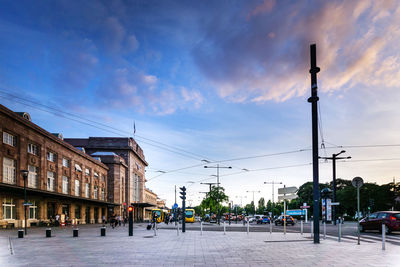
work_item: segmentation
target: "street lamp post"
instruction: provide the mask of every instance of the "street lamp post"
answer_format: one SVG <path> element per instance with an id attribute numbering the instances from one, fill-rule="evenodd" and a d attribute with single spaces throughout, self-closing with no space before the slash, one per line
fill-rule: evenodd
<path id="1" fill-rule="evenodd" d="M 245 191 L 248 193 L 252 193 L 253 194 L 253 198 L 254 212 L 254 217 L 256 212 L 255 209 L 254 194 L 255 193 L 262 193 L 259 191 Z"/>
<path id="2" fill-rule="evenodd" d="M 211 195 L 212 185 L 216 184 L 217 183 L 199 183 L 202 184 L 209 185 L 209 196 L 211 199 Z M 211 207 L 211 202 L 210 200 L 210 204 L 209 208 L 210 208 L 209 214 L 210 218 L 209 219 L 211 223 L 211 212 L 212 214 Z"/>
<path id="3" fill-rule="evenodd" d="M 328 160 L 332 160 L 333 177 L 332 190 L 333 191 L 332 202 L 336 202 L 336 160 L 339 159 L 351 159 L 351 156 L 345 157 L 337 157 L 341 154 L 346 152 L 347 151 L 343 150 L 342 151 L 336 154 L 332 154 L 332 157 L 319 157 L 322 159 Z M 336 215 L 335 206 L 332 206 L 332 219 L 334 223 L 335 226 L 336 224 Z"/>
<path id="4" fill-rule="evenodd" d="M 217 166 L 204 166 L 204 168 L 216 168 L 217 170 L 217 190 L 218 188 L 217 195 L 217 210 L 218 208 L 217 219 L 219 225 L 220 223 L 220 215 L 219 198 L 219 169 L 222 168 L 230 169 L 233 167 L 229 166 L 228 167 L 222 166 L 224 167 L 219 166 L 219 164 L 215 165 Z"/>
<path id="5" fill-rule="evenodd" d="M 272 209 L 271 216 L 273 219 L 274 204 L 274 184 L 282 184 L 282 182 L 277 182 L 271 181 L 273 182 L 264 182 L 264 184 L 272 184 Z"/>
<path id="6" fill-rule="evenodd" d="M 26 189 L 26 182 L 29 172 L 30 171 L 25 170 L 21 170 L 21 172 L 24 182 L 24 213 L 25 217 L 24 215 L 25 224 L 24 222 L 25 236 L 27 233 L 27 208 Z"/>

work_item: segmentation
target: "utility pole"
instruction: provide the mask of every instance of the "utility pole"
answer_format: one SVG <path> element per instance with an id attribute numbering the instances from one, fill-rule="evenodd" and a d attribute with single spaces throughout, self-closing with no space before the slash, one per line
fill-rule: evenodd
<path id="1" fill-rule="evenodd" d="M 345 157 L 337 157 L 341 154 L 346 152 L 347 151 L 343 150 L 342 151 L 336 154 L 332 154 L 332 157 L 319 157 L 322 159 L 328 160 L 332 160 L 333 176 L 332 190 L 333 194 L 332 198 L 332 202 L 336 202 L 336 160 L 339 159 L 351 159 L 351 156 Z M 336 224 L 336 218 L 335 205 L 333 205 L 332 208 L 332 220 L 334 223 L 335 226 Z M 327 213 L 327 210 L 324 211 Z"/>
<path id="2" fill-rule="evenodd" d="M 235 198 L 240 198 L 241 199 L 240 206 L 243 207 L 242 200 L 243 198 L 247 198 L 247 196 L 242 197 L 244 196 L 235 196 Z"/>
<path id="3" fill-rule="evenodd" d="M 254 216 L 256 212 L 255 207 L 254 193 L 262 193 L 259 191 L 245 191 L 248 193 L 252 193 L 253 194 L 253 198 L 254 210 Z"/>
<path id="4" fill-rule="evenodd" d="M 311 96 L 307 101 L 312 104 L 312 141 L 313 163 L 313 215 L 314 239 L 314 243 L 320 243 L 319 215 L 319 201 L 320 197 L 319 186 L 319 165 L 318 158 L 319 160 L 318 133 L 318 103 L 319 99 L 318 94 L 317 77 L 317 73 L 321 70 L 316 64 L 316 44 L 312 44 L 310 47 L 310 60 L 311 66 L 310 70 L 311 78 Z"/>
<path id="5" fill-rule="evenodd" d="M 199 183 L 202 184 L 209 185 L 209 197 L 211 197 L 212 184 L 213 185 L 218 183 Z M 212 214 L 211 209 L 211 200 L 210 203 L 210 207 L 209 205 L 210 211 L 209 210 L 210 222 L 211 220 L 211 212 Z"/>
<path id="6" fill-rule="evenodd" d="M 218 163 L 216 166 L 204 166 L 204 168 L 216 168 L 217 170 L 217 190 L 218 188 L 217 195 L 217 208 L 218 212 L 217 219 L 219 226 L 220 224 L 220 213 L 219 196 L 219 183 L 220 185 L 219 178 L 219 169 L 222 168 L 230 169 L 232 168 L 231 166 L 227 167 L 220 167 Z"/>
<path id="7" fill-rule="evenodd" d="M 272 184 L 272 210 L 271 215 L 273 216 L 271 216 L 273 219 L 274 204 L 274 184 L 282 184 L 282 182 L 278 182 L 273 181 L 269 182 L 264 182 L 264 184 Z"/>

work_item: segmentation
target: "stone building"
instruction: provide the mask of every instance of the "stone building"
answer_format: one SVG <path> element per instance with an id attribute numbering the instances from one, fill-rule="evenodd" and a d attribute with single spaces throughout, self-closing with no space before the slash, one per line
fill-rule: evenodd
<path id="1" fill-rule="evenodd" d="M 148 164 L 145 159 L 143 151 L 133 138 L 124 137 L 120 138 L 116 137 L 90 137 L 88 138 L 66 138 L 65 141 L 76 147 L 84 148 L 87 154 L 100 157 L 107 166 L 111 169 L 113 168 L 107 160 L 103 160 L 108 153 L 114 153 L 109 155 L 118 156 L 123 159 L 126 167 L 126 173 L 120 172 L 115 173 L 121 177 L 111 178 L 121 182 L 124 180 L 125 186 L 125 190 L 122 188 L 119 189 L 125 192 L 118 192 L 119 187 L 114 187 L 113 195 L 124 194 L 125 196 L 124 202 L 122 198 L 114 202 L 122 205 L 124 209 L 122 212 L 126 212 L 127 205 L 132 205 L 134 208 L 134 217 L 135 221 L 142 221 L 148 219 L 145 215 L 145 208 L 156 207 L 156 204 L 150 203 L 145 200 L 145 168 Z M 111 181 L 110 174 L 109 176 L 109 183 Z"/>
<path id="2" fill-rule="evenodd" d="M 1 136 L 0 157 L 0 226 L 13 225 L 20 228 L 24 222 L 24 180 L 21 174 L 21 170 L 28 170 L 29 174 L 26 182 L 27 202 L 32 204 L 28 207 L 28 226 L 48 221 L 58 214 L 62 220 L 78 223 L 100 223 L 103 215 L 107 216 L 107 207 L 113 203 L 108 202 L 107 189 L 107 166 L 64 141 L 59 134 L 52 134 L 32 123 L 28 113 L 15 113 L 0 104 L 0 132 Z"/>

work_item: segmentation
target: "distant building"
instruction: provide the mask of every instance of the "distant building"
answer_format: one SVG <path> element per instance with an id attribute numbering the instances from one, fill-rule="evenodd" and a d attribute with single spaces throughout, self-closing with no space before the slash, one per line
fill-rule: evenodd
<path id="1" fill-rule="evenodd" d="M 0 131 L 1 135 L 0 158 L 0 226 L 12 225 L 20 228 L 24 222 L 24 180 L 21 174 L 21 170 L 28 170 L 29 174 L 26 182 L 27 202 L 32 204 L 27 208 L 28 226 L 47 222 L 59 215 L 62 220 L 83 224 L 101 222 L 102 216 L 107 216 L 108 207 L 115 205 L 108 200 L 107 189 L 107 178 L 108 167 L 104 164 L 64 141 L 61 134 L 52 134 L 32 123 L 28 113 L 15 113 L 0 104 Z"/>
<path id="2" fill-rule="evenodd" d="M 135 221 L 141 221 L 146 220 L 150 217 L 145 212 L 157 207 L 157 202 L 150 201 L 146 198 L 145 181 L 145 168 L 148 164 L 145 159 L 143 151 L 133 138 L 103 137 L 90 137 L 88 138 L 65 138 L 64 140 L 74 146 L 84 148 L 86 152 L 94 157 L 99 157 L 102 162 L 108 166 L 110 170 L 114 169 L 113 165 L 118 161 L 118 156 L 121 163 L 118 171 L 113 171 L 113 174 L 109 174 L 108 180 L 111 188 L 111 183 L 114 182 L 114 186 L 110 195 L 110 199 L 122 205 L 122 214 L 126 214 L 126 208 L 131 204 L 134 208 L 134 217 Z M 117 195 L 121 196 L 118 198 L 114 197 Z M 124 184 L 124 188 L 119 187 Z M 123 199 L 121 194 L 125 196 Z"/>

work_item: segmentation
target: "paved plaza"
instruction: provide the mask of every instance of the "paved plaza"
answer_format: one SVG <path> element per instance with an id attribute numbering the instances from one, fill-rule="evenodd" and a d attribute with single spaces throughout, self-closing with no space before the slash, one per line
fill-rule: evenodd
<path id="1" fill-rule="evenodd" d="M 72 237 L 72 229 L 53 229 L 53 237 L 45 238 L 45 228 L 30 229 L 28 235 L 22 239 L 18 239 L 16 230 L 0 231 L 0 266 L 44 266 L 48 265 L 63 266 L 157 266 L 294 266 L 398 266 L 400 259 L 400 246 L 387 243 L 384 252 L 379 242 L 357 244 L 355 240 L 349 240 L 339 243 L 333 238 L 321 239 L 321 243 L 317 245 L 313 244 L 310 234 L 282 233 L 254 232 L 236 232 L 204 231 L 202 235 L 200 231 L 189 231 L 177 235 L 177 231 L 169 229 L 159 229 L 156 237 L 153 230 L 147 231 L 144 224 L 139 224 L 134 227 L 134 236 L 128 237 L 128 228 L 121 227 L 114 229 L 108 227 L 106 237 L 100 237 L 100 226 L 80 226 L 79 237 Z"/>

